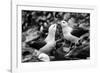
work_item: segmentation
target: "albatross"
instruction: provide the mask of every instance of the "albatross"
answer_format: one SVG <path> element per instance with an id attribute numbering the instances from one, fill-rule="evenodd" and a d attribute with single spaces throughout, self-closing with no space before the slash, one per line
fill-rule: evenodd
<path id="1" fill-rule="evenodd" d="M 39 49 L 41 50 L 38 50 L 44 53 L 49 54 L 51 50 L 55 47 L 56 43 L 55 38 L 56 29 L 57 25 L 56 24 L 52 24 L 49 28 L 49 31 L 47 36 L 44 41 L 47 43 L 46 45 Z"/>
<path id="2" fill-rule="evenodd" d="M 68 22 L 67 22 L 63 20 L 62 22 L 61 20 L 61 25 L 64 38 L 67 40 L 71 41 L 73 43 L 77 43 L 78 42 L 80 38 L 71 34 L 73 30 L 74 29 L 70 26 L 69 26 Z"/>

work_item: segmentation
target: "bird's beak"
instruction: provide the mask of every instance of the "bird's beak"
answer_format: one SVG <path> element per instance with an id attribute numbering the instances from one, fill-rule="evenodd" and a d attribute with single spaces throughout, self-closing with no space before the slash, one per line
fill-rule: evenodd
<path id="1" fill-rule="evenodd" d="M 54 28 L 56 29 L 57 25 L 58 24 L 54 24 Z"/>

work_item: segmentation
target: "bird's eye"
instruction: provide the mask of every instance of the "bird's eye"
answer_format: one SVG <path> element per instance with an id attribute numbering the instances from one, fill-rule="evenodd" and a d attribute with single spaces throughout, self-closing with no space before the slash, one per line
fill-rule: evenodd
<path id="1" fill-rule="evenodd" d="M 64 21 L 61 23 L 66 23 Z"/>

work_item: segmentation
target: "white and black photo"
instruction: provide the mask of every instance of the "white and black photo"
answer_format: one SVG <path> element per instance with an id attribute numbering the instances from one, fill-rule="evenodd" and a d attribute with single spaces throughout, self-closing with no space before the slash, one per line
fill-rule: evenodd
<path id="1" fill-rule="evenodd" d="M 72 12 L 54 11 L 48 11 L 30 10 L 21 10 L 21 27 L 22 25 L 21 31 L 22 29 L 21 34 L 22 38 L 21 43 L 21 53 L 22 51 L 21 55 L 22 63 L 31 62 L 41 62 L 58 61 L 62 61 L 79 60 L 85 60 L 90 59 L 90 25 L 90 13 L 76 12 Z"/>

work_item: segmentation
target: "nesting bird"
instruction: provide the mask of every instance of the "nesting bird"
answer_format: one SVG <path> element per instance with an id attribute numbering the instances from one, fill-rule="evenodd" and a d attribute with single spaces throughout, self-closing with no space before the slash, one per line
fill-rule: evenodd
<path id="1" fill-rule="evenodd" d="M 46 38 L 45 39 L 41 41 L 42 40 L 36 41 L 32 42 L 34 43 L 30 42 L 27 43 L 30 47 L 35 48 L 38 50 L 42 51 L 40 52 L 49 53 L 52 49 L 52 47 L 56 44 L 55 41 L 55 36 L 56 28 L 56 24 L 52 24 L 49 28 L 48 30 L 48 34 Z M 41 26 L 41 33 L 43 29 Z"/>
<path id="2" fill-rule="evenodd" d="M 78 42 L 80 38 L 73 35 L 70 33 L 74 30 L 73 29 L 66 21 L 61 21 L 62 31 L 63 31 L 63 35 L 65 39 L 71 41 L 73 43 L 77 43 Z"/>
<path id="3" fill-rule="evenodd" d="M 55 34 L 57 25 L 56 24 L 52 24 L 49 28 L 48 34 L 45 40 L 47 42 L 55 41 Z"/>
<path id="4" fill-rule="evenodd" d="M 40 51 L 44 53 L 49 54 L 51 50 L 52 50 L 56 43 L 55 38 L 55 34 L 57 25 L 56 24 L 52 24 L 49 28 L 49 31 L 47 36 L 45 40 L 43 40 L 47 43 L 44 47 L 40 48 L 39 52 Z"/>

